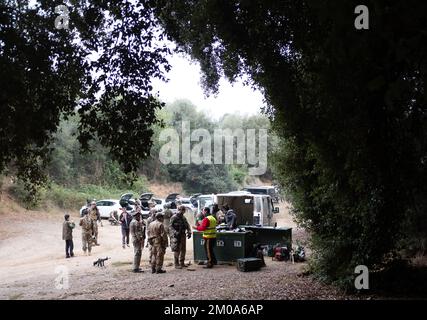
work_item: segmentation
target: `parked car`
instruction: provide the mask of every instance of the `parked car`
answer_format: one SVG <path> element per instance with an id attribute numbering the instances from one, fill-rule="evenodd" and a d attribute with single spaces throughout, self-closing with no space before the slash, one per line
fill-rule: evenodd
<path id="1" fill-rule="evenodd" d="M 153 200 L 156 204 L 155 203 L 155 208 L 159 211 L 163 211 L 164 209 L 165 200 L 164 199 L 156 198 L 152 198 L 152 202 Z"/>
<path id="2" fill-rule="evenodd" d="M 126 208 L 127 210 L 131 210 L 135 208 L 135 202 L 133 199 L 133 194 L 131 193 L 126 193 L 122 195 L 121 196 L 119 202 L 121 206 Z"/>
<path id="3" fill-rule="evenodd" d="M 110 214 L 112 211 L 116 211 L 120 214 L 120 208 L 125 207 L 127 211 L 132 211 L 135 207 L 135 203 L 132 199 L 133 194 L 129 193 L 121 195 L 120 200 L 114 199 L 105 199 L 96 201 L 96 205 L 100 213 L 101 218 L 108 219 L 110 218 Z M 83 216 L 83 210 L 88 206 L 84 205 L 80 210 L 80 216 Z"/>
<path id="4" fill-rule="evenodd" d="M 191 212 L 195 212 L 197 209 L 198 208 L 194 206 L 191 200 L 191 198 L 179 198 L 179 201 L 182 203 L 180 204 L 191 210 Z"/>
<path id="5" fill-rule="evenodd" d="M 102 199 L 104 200 L 100 200 L 96 201 L 96 205 L 100 213 L 101 218 L 106 219 L 110 218 L 110 213 L 115 210 L 119 212 L 120 207 L 123 207 L 120 204 L 120 200 L 110 199 Z M 83 214 L 83 210 L 88 206 L 85 205 L 81 207 L 80 211 L 80 215 L 82 218 Z"/>

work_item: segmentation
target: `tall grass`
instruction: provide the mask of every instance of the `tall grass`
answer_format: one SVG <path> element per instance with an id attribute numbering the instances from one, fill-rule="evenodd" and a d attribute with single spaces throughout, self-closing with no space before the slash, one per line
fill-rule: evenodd
<path id="1" fill-rule="evenodd" d="M 93 200 L 108 199 L 119 199 L 122 194 L 127 193 L 133 193 L 134 197 L 139 197 L 140 193 L 148 191 L 148 182 L 145 177 L 141 177 L 136 180 L 132 186 L 126 189 L 113 186 L 103 186 L 88 184 L 70 187 L 63 186 L 53 182 L 48 187 L 39 189 L 36 203 L 25 203 L 26 195 L 26 190 L 19 182 L 12 185 L 9 189 L 9 191 L 21 205 L 27 208 L 42 208 L 51 205 L 57 206 L 62 209 L 78 209 L 85 204 L 87 199 Z"/>

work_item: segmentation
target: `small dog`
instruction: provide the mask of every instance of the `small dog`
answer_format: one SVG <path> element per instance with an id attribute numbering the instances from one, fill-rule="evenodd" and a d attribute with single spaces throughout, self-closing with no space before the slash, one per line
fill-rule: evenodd
<path id="1" fill-rule="evenodd" d="M 101 267 L 105 267 L 105 261 L 111 258 L 107 257 L 103 259 L 101 258 L 100 258 L 94 262 L 93 261 L 93 266 Z"/>

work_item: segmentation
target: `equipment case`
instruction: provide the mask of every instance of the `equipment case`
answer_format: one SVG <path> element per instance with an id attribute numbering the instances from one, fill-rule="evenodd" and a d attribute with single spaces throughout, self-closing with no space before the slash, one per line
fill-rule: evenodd
<path id="1" fill-rule="evenodd" d="M 263 265 L 262 260 L 258 258 L 240 258 L 242 259 L 237 259 L 237 269 L 242 272 L 255 271 L 259 270 Z"/>

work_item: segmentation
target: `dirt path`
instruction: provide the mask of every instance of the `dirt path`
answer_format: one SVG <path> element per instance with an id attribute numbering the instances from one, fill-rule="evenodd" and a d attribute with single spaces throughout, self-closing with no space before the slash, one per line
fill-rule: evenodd
<path id="1" fill-rule="evenodd" d="M 150 273 L 148 263 L 148 250 L 144 248 L 142 257 L 144 273 L 136 274 L 130 272 L 133 255 L 133 248 L 122 249 L 120 227 L 110 225 L 104 220 L 104 226 L 99 228 L 99 241 L 101 246 L 95 247 L 91 256 L 83 256 L 81 246 L 81 230 L 78 226 L 74 231 L 74 239 L 76 258 L 64 259 L 64 242 L 61 238 L 62 211 L 55 214 L 45 214 L 38 212 L 15 213 L 2 211 L 0 217 L 0 299 L 192 299 L 196 297 L 203 299 L 332 299 L 347 298 L 343 294 L 331 287 L 321 285 L 310 278 L 300 276 L 305 264 L 293 264 L 273 261 L 266 257 L 267 267 L 255 273 L 244 273 L 237 271 L 234 266 L 223 265 L 211 270 L 204 269 L 200 266 L 191 265 L 193 271 L 174 269 L 171 265 L 173 256 L 168 247 L 165 258 L 166 274 L 160 275 Z M 279 225 L 293 224 L 286 209 L 281 204 L 281 212 L 276 218 Z M 103 269 L 93 267 L 93 260 L 107 256 L 112 258 L 106 262 L 107 267 Z M 187 259 L 192 260 L 192 240 L 187 241 Z M 201 283 L 207 279 L 211 291 L 207 294 L 204 289 L 206 285 Z M 69 282 L 57 283 L 61 276 Z M 73 216 L 74 221 L 78 221 L 78 216 Z"/>

